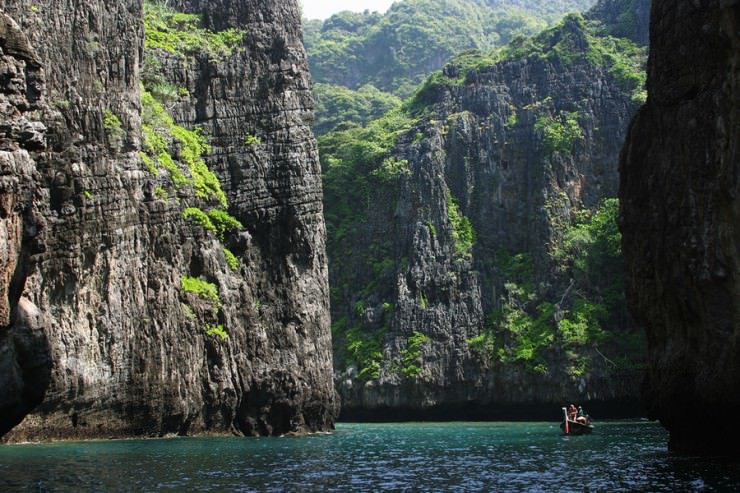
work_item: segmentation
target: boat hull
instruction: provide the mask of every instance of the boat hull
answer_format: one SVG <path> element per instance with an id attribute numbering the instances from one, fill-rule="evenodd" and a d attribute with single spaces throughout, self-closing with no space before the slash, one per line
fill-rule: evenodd
<path id="1" fill-rule="evenodd" d="M 568 420 L 568 428 L 566 432 L 566 421 L 561 422 L 560 426 L 563 433 L 571 435 L 577 435 L 590 434 L 593 430 L 593 425 L 580 423 L 575 421 Z"/>

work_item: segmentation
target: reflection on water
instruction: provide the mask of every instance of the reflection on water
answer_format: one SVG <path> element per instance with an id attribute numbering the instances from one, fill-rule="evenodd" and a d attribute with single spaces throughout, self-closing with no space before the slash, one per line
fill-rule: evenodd
<path id="1" fill-rule="evenodd" d="M 740 467 L 736 464 L 671 456 L 666 452 L 666 432 L 657 424 L 645 422 L 599 422 L 593 435 L 577 437 L 562 436 L 557 423 L 457 423 L 340 424 L 334 434 L 295 438 L 191 438 L 81 442 L 34 445 L 0 446 L 0 491 L 378 491 L 604 491 L 613 492 L 740 491 Z"/>

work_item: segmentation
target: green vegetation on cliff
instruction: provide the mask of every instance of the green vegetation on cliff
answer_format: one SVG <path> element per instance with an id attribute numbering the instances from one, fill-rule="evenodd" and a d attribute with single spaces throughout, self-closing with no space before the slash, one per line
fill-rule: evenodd
<path id="1" fill-rule="evenodd" d="M 597 23 L 596 28 L 599 33 L 620 38 L 627 38 L 641 45 L 648 45 L 649 32 L 650 0 L 598 0 L 587 14 L 588 18 Z"/>
<path id="2" fill-rule="evenodd" d="M 452 239 L 455 250 L 455 255 L 460 258 L 468 258 L 472 257 L 472 249 L 474 245 L 476 237 L 472 224 L 468 218 L 463 216 L 460 212 L 459 206 L 450 192 L 448 192 L 447 209 L 448 207 L 448 217 L 452 230 Z"/>
<path id="3" fill-rule="evenodd" d="M 394 158 L 391 154 L 399 136 L 410 129 L 415 121 L 400 109 L 389 112 L 383 117 L 372 122 L 365 128 L 355 127 L 330 133 L 319 138 L 320 153 L 324 172 L 324 185 L 325 203 L 330 204 L 326 211 L 327 235 L 331 251 L 342 252 L 351 252 L 353 247 L 346 240 L 347 233 L 358 225 L 376 193 L 382 193 L 384 188 L 400 177 L 409 173 L 408 162 Z"/>
<path id="4" fill-rule="evenodd" d="M 201 279 L 188 276 L 183 276 L 181 280 L 181 287 L 184 292 L 194 294 L 200 298 L 211 303 L 216 307 L 221 307 L 221 300 L 218 293 L 218 289 L 216 285 L 207 281 Z"/>
<path id="5" fill-rule="evenodd" d="M 361 291 L 361 296 L 367 296 L 376 291 L 379 285 L 377 278 L 388 274 L 397 268 L 400 261 L 394 259 L 389 249 L 390 242 L 387 238 L 366 237 L 361 233 L 363 223 L 371 208 L 386 207 L 394 202 L 387 198 L 399 192 L 399 180 L 410 175 L 411 171 L 406 160 L 396 158 L 392 154 L 399 137 L 411 129 L 416 121 L 401 109 L 396 109 L 369 124 L 366 128 L 354 127 L 330 133 L 319 138 L 324 182 L 325 217 L 327 226 L 327 249 L 335 256 L 362 260 L 367 272 L 354 271 L 340 277 L 331 277 L 333 299 L 344 298 L 343 292 Z M 335 352 L 342 367 L 356 366 L 360 379 L 378 378 L 383 358 L 382 345 L 384 328 L 364 328 L 360 322 L 364 314 L 364 302 L 354 295 L 353 310 L 333 326 L 333 340 Z M 358 279 L 372 277 L 376 279 L 367 284 L 358 287 Z M 392 305 L 388 304 L 384 317 L 391 316 Z"/>
<path id="6" fill-rule="evenodd" d="M 504 45 L 516 37 L 533 35 L 557 21 L 564 13 L 584 10 L 593 4 L 593 0 L 567 0 L 556 2 L 545 0 L 511 1 L 507 2 L 466 0 L 405 0 L 394 3 L 386 14 L 341 12 L 323 22 L 317 21 L 305 22 L 304 34 L 313 80 L 317 83 L 314 89 L 317 102 L 315 132 L 321 135 L 345 122 L 363 125 L 399 104 L 397 97 L 408 97 L 430 73 L 440 68 L 446 60 L 460 52 L 471 49 L 488 50 Z"/>
<path id="7" fill-rule="evenodd" d="M 222 324 L 213 324 L 207 323 L 205 327 L 205 331 L 207 335 L 213 335 L 217 336 L 222 340 L 226 340 L 228 337 L 228 333 L 225 329 Z"/>
<path id="8" fill-rule="evenodd" d="M 234 253 L 228 248 L 224 247 L 223 250 L 224 256 L 228 265 L 232 271 L 238 271 L 240 263 L 238 259 Z"/>
<path id="9" fill-rule="evenodd" d="M 147 0 L 144 4 L 145 50 L 159 49 L 181 58 L 185 58 L 197 54 L 204 54 L 214 59 L 229 55 L 239 44 L 244 36 L 244 32 L 233 28 L 217 32 L 204 28 L 201 15 L 180 12 L 168 6 L 166 2 L 153 1 Z"/>
<path id="10" fill-rule="evenodd" d="M 383 358 L 382 345 L 385 329 L 378 329 L 370 331 L 360 329 L 359 324 L 349 328 L 346 317 L 332 323 L 332 334 L 335 359 L 340 367 L 344 369 L 354 367 L 357 372 L 356 376 L 362 380 L 378 379 Z M 361 317 L 364 311 L 364 305 L 360 301 L 355 308 L 356 316 Z"/>
<path id="11" fill-rule="evenodd" d="M 408 378 L 415 378 L 421 373 L 421 369 L 419 365 L 419 360 L 422 355 L 422 351 L 424 346 L 429 344 L 431 340 L 428 336 L 418 331 L 414 331 L 412 335 L 407 339 L 405 348 L 401 352 L 401 365 L 400 372 Z"/>
<path id="12" fill-rule="evenodd" d="M 536 34 L 565 13 L 584 10 L 592 4 L 594 0 L 569 0 L 561 2 L 534 0 L 507 3 L 464 0 L 403 0 L 395 3 L 386 14 L 341 12 L 324 21 L 320 28 L 307 29 L 305 40 L 313 77 L 318 82 L 339 85 L 354 89 L 369 83 L 382 90 L 406 97 L 428 73 L 440 67 L 444 60 L 466 49 L 475 48 L 488 49 L 505 44 L 517 36 Z"/>
<path id="13" fill-rule="evenodd" d="M 626 316 L 625 306 L 623 260 L 621 253 L 621 236 L 617 228 L 618 200 L 604 199 L 594 213 L 584 209 L 577 213 L 573 223 L 563 225 L 557 242 L 551 246 L 550 255 L 564 277 L 572 279 L 563 292 L 555 292 L 535 286 L 533 282 L 533 262 L 526 252 L 513 255 L 505 251 L 498 251 L 499 271 L 504 279 L 505 295 L 498 310 L 491 315 L 485 331 L 468 341 L 469 346 L 492 364 L 521 363 L 530 371 L 543 374 L 549 371 L 553 348 L 564 351 L 568 364 L 565 372 L 574 377 L 581 376 L 588 370 L 589 352 L 595 352 L 614 368 L 629 369 L 641 364 L 644 344 L 641 332 L 605 330 L 606 326 L 621 327 Z"/>
<path id="14" fill-rule="evenodd" d="M 314 128 L 315 135 L 320 136 L 334 129 L 340 130 L 349 125 L 365 126 L 371 121 L 380 117 L 391 110 L 399 108 L 402 101 L 397 97 L 389 93 L 381 91 L 369 84 L 364 85 L 355 91 L 343 86 L 316 83 L 313 90 L 316 102 L 315 112 L 316 124 Z"/>
<path id="15" fill-rule="evenodd" d="M 517 39 L 500 52 L 501 59 L 513 59 L 539 57 L 550 60 L 557 60 L 562 63 L 569 64 L 584 60 L 594 65 L 604 67 L 617 78 L 618 82 L 633 92 L 633 97 L 637 100 L 644 98 L 646 75 L 647 48 L 625 38 L 619 38 L 603 34 L 600 23 L 595 21 L 586 21 L 580 14 L 570 14 L 564 18 L 560 25 L 546 31 L 535 37 Z"/>
<path id="16" fill-rule="evenodd" d="M 215 319 L 222 307 L 222 302 L 218 291 L 218 287 L 213 283 L 206 281 L 202 279 L 184 275 L 181 279 L 181 288 L 184 293 L 194 295 L 205 303 L 209 308 L 205 311 L 209 312 L 205 317 Z M 204 322 L 203 329 L 207 335 L 216 335 L 222 340 L 228 339 L 228 333 L 222 324 L 216 324 L 209 322 Z M 193 307 L 188 304 L 187 309 L 193 319 L 197 319 Z"/>
<path id="17" fill-rule="evenodd" d="M 163 105 L 152 94 L 142 87 L 141 92 L 142 116 L 142 127 L 144 151 L 142 158 L 149 168 L 155 170 L 159 166 L 170 172 L 175 186 L 192 185 L 198 198 L 215 201 L 222 207 L 227 207 L 227 200 L 218 178 L 207 166 L 201 156 L 210 151 L 210 146 L 198 130 L 190 130 L 176 124 Z M 176 160 L 185 165 L 189 176 L 181 169 Z M 170 149 L 178 151 L 174 157 Z"/>
<path id="18" fill-rule="evenodd" d="M 167 107 L 190 95 L 186 88 L 176 88 L 167 78 L 158 57 L 164 53 L 181 58 L 203 55 L 214 61 L 228 55 L 241 43 L 244 33 L 235 29 L 213 32 L 203 27 L 201 16 L 174 11 L 164 3 L 146 1 L 144 6 L 145 50 L 142 71 L 142 84 L 140 89 L 143 145 L 140 154 L 142 162 L 159 183 L 154 188 L 157 199 L 166 200 L 176 196 L 180 205 L 179 193 L 185 187 L 193 191 L 191 196 L 183 194 L 188 203 L 183 205 L 182 215 L 184 219 L 200 226 L 224 243 L 227 232 L 243 230 L 243 225 L 227 212 L 228 202 L 218 177 L 206 164 L 205 157 L 212 149 L 198 128 L 190 129 L 176 123 Z M 224 339 L 229 335 L 223 325 L 214 323 L 222 304 L 215 284 L 190 276 L 183 276 L 181 282 L 182 293 L 190 293 L 211 304 L 211 310 L 195 310 L 191 305 L 185 305 L 194 320 L 200 318 L 206 333 Z M 238 270 L 238 258 L 227 248 L 223 247 L 224 261 L 230 270 Z M 106 113 L 106 125 L 113 120 Z"/>
<path id="19" fill-rule="evenodd" d="M 241 223 L 226 212 L 228 201 L 217 176 L 208 167 L 203 158 L 210 150 L 208 142 L 198 129 L 190 130 L 176 123 L 165 107 L 167 95 L 161 95 L 161 88 L 168 85 L 158 70 L 159 65 L 152 53 L 161 50 L 178 56 L 196 53 L 204 53 L 209 56 L 226 55 L 240 42 L 243 34 L 233 30 L 214 32 L 201 28 L 201 19 L 197 15 L 180 13 L 160 3 L 145 2 L 145 46 L 144 73 L 148 70 L 157 76 L 152 79 L 144 79 L 141 89 L 143 151 L 140 155 L 143 162 L 154 175 L 158 175 L 160 168 L 167 170 L 175 188 L 191 185 L 196 196 L 206 204 L 215 205 L 205 212 L 198 207 L 187 207 L 183 212 L 184 217 L 193 221 L 215 234 L 223 241 L 225 232 L 242 229 Z"/>
<path id="20" fill-rule="evenodd" d="M 125 131 L 123 130 L 122 123 L 118 116 L 110 109 L 106 108 L 103 113 L 103 123 L 109 143 L 115 147 L 121 144 L 125 136 Z"/>
<path id="21" fill-rule="evenodd" d="M 243 230 L 243 225 L 236 219 L 221 209 L 212 209 L 206 212 L 196 207 L 189 207 L 183 210 L 183 217 L 201 226 L 208 231 L 216 235 L 222 241 L 224 241 L 224 236 L 226 232 Z"/>
<path id="22" fill-rule="evenodd" d="M 646 97 L 645 87 L 646 75 L 647 48 L 624 38 L 616 38 L 602 33 L 602 24 L 596 21 L 587 21 L 579 14 L 569 14 L 556 26 L 546 30 L 534 37 L 518 37 L 504 47 L 488 51 L 473 50 L 461 53 L 446 63 L 443 70 L 437 71 L 430 75 L 415 95 L 414 107 L 423 107 L 434 100 L 434 95 L 443 87 L 476 83 L 479 73 L 490 71 L 495 65 L 525 59 L 539 59 L 553 63 L 568 65 L 575 63 L 589 63 L 596 67 L 601 67 L 608 71 L 624 89 L 631 91 L 633 100 L 642 103 Z"/>
<path id="23" fill-rule="evenodd" d="M 570 112 L 554 117 L 546 115 L 540 116 L 535 123 L 534 128 L 542 130 L 546 153 L 551 156 L 554 152 L 565 153 L 571 153 L 575 142 L 583 138 L 583 132 L 578 122 L 578 112 Z"/>

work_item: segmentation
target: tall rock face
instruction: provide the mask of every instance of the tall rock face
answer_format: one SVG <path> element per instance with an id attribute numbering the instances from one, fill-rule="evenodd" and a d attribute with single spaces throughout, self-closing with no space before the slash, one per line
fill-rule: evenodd
<path id="1" fill-rule="evenodd" d="M 632 123 L 621 159 L 621 215 L 630 307 L 647 329 L 649 348 L 649 368 L 643 392 L 651 417 L 659 419 L 670 432 L 670 447 L 676 451 L 737 454 L 738 427 L 724 425 L 720 434 L 708 433 L 699 423 L 731 423 L 740 412 L 740 319 L 738 315 L 740 276 L 737 233 L 740 223 L 740 205 L 737 175 L 740 168 L 740 93 L 738 69 L 740 62 L 740 2 L 712 0 L 692 2 L 657 0 L 653 3 L 648 81 L 649 99 Z"/>
<path id="2" fill-rule="evenodd" d="M 2 122 L 0 145 L 0 273 L 0 379 L 0 407 L 1 411 L 0 433 L 4 432 L 41 401 L 49 381 L 50 367 L 46 337 L 41 324 L 38 309 L 26 298 L 21 297 L 32 254 L 43 253 L 44 247 L 36 240 L 45 224 L 33 202 L 39 193 L 37 168 L 31 154 L 44 149 L 46 144 L 46 128 L 41 121 L 41 113 L 45 108 L 42 97 L 45 87 L 45 79 L 40 60 L 18 25 L 12 18 L 0 13 L 0 72 L 2 76 L 0 99 Z"/>
<path id="3" fill-rule="evenodd" d="M 140 0 L 70 4 L 56 0 L 42 2 L 3 0 L 1 234 L 8 239 L 0 254 L 0 434 L 10 430 L 5 439 L 161 435 L 171 433 L 278 434 L 331 428 L 338 408 L 332 379 L 328 292 L 318 149 L 311 133 L 312 101 L 297 3 L 243 0 L 238 2 L 175 2 L 174 8 L 201 14 L 204 28 L 219 31 L 230 27 L 245 32 L 238 48 L 221 57 L 192 53 L 187 59 L 145 49 L 154 56 L 166 82 L 180 88 L 178 97 L 166 105 L 178 129 L 197 128 L 211 146 L 203 146 L 207 166 L 217 174 L 230 217 L 242 225 L 232 231 L 219 230 L 187 213 L 206 208 L 195 173 L 197 161 L 188 155 L 185 137 L 169 150 L 179 162 L 195 162 L 190 175 L 186 166 L 156 169 L 143 151 L 152 150 L 147 131 L 152 106 L 142 88 L 143 9 Z M 259 145 L 247 144 L 246 135 L 259 136 Z"/>
<path id="4" fill-rule="evenodd" d="M 640 376 L 639 330 L 618 301 L 621 280 L 616 224 L 603 219 L 617 207 L 603 198 L 617 196 L 619 152 L 629 121 L 641 103 L 644 51 L 628 42 L 594 34 L 599 30 L 578 15 L 570 15 L 560 25 L 531 40 L 522 40 L 491 56 L 473 52 L 460 55 L 428 80 L 405 109 L 370 125 L 365 131 L 350 130 L 320 139 L 324 164 L 337 382 L 345 416 L 368 418 L 410 416 L 440 417 L 545 416 L 565 401 L 589 401 L 594 408 L 609 401 L 614 412 L 636 412 Z M 587 242 L 576 239 L 601 221 L 616 252 L 599 267 L 593 261 L 604 252 L 580 256 Z"/>

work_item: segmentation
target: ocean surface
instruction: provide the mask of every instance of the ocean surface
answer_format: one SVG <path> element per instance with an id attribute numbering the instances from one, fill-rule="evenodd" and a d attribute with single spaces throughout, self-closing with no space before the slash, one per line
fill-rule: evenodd
<path id="1" fill-rule="evenodd" d="M 593 435 L 572 437 L 562 435 L 556 422 L 494 423 L 454 422 L 450 423 L 338 424 L 335 433 L 300 437 L 244 438 L 239 437 L 93 441 L 40 444 L 0 445 L 0 491 L 66 492 L 169 491 L 307 492 L 314 491 L 392 491 L 597 492 L 686 492 L 697 491 L 740 492 L 740 465 L 716 460 L 674 456 L 666 451 L 667 433 L 656 423 L 640 421 L 627 422 L 597 422 Z"/>

